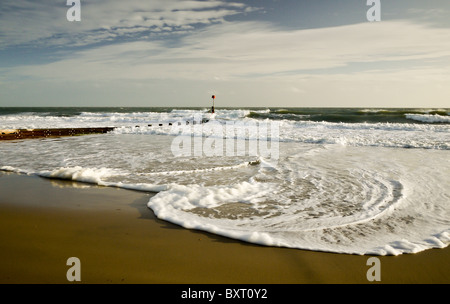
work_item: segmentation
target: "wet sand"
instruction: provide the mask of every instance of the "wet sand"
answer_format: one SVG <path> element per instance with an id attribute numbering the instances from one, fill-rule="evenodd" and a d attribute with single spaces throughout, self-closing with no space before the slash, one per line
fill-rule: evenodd
<path id="1" fill-rule="evenodd" d="M 359 283 L 374 284 L 366 279 L 366 274 L 370 267 L 366 265 L 369 256 L 348 255 L 280 248 L 258 246 L 198 231 L 188 230 L 157 219 L 146 205 L 152 194 L 128 190 L 93 186 L 85 184 L 0 172 L 0 283 L 67 283 L 66 274 L 69 268 L 65 263 L 69 257 L 78 257 L 81 262 L 81 283 L 119 283 L 246 284 Z M 450 248 L 436 249 L 412 255 L 380 257 L 381 265 L 381 283 L 450 283 Z"/>

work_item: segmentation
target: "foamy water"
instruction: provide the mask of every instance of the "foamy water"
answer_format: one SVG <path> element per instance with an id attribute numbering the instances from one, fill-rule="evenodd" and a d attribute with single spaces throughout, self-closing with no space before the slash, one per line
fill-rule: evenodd
<path id="1" fill-rule="evenodd" d="M 278 120 L 280 132 L 269 139 L 279 141 L 279 156 L 275 159 L 258 155 L 174 156 L 170 147 L 181 129 L 167 123 L 188 120 L 205 110 L 176 110 L 167 112 L 85 112 L 72 116 L 56 116 L 51 114 L 21 113 L 0 116 L 0 128 L 20 128 L 107 126 L 115 126 L 115 130 L 108 134 L 50 139 L 40 139 L 0 143 L 0 170 L 92 183 L 100 185 L 145 191 L 158 192 L 147 204 L 158 217 L 190 229 L 198 229 L 240 240 L 265 245 L 354 254 L 396 255 L 446 247 L 450 242 L 450 156 L 450 129 L 448 123 L 434 123 L 408 123 L 336 123 L 325 121 Z M 238 109 L 219 111 L 215 120 L 224 125 L 228 122 L 254 122 L 258 125 L 272 120 L 250 118 L 252 110 Z M 204 142 L 211 134 L 207 126 L 184 126 L 185 132 L 201 136 Z M 248 145 L 254 135 L 248 133 L 248 138 L 233 137 L 235 141 Z M 270 110 L 258 110 L 257 114 L 270 115 Z M 162 122 L 163 126 L 148 126 L 156 122 Z M 224 141 L 231 136 L 224 131 Z"/>

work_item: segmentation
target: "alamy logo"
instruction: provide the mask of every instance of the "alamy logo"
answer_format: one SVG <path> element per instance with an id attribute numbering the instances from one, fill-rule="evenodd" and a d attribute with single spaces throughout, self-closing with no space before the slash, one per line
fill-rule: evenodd
<path id="1" fill-rule="evenodd" d="M 381 21 L 381 0 L 367 0 L 367 5 L 372 7 L 367 11 L 367 20 L 371 22 L 373 22 L 377 21 L 377 22 Z"/>
<path id="2" fill-rule="evenodd" d="M 375 257 L 372 257 L 368 259 L 366 263 L 367 266 L 373 266 L 369 268 L 366 274 L 367 280 L 371 282 L 378 281 L 378 282 L 381 281 L 381 263 L 380 259 Z"/>
<path id="3" fill-rule="evenodd" d="M 172 125 L 172 134 L 178 134 L 172 142 L 171 146 L 171 150 L 174 156 L 179 157 L 200 157 L 205 156 L 209 157 L 220 156 L 258 156 L 271 161 L 278 161 L 279 155 L 279 122 L 273 121 L 269 122 L 243 121 L 231 121 L 221 122 L 214 120 L 206 122 L 202 119 L 202 115 L 199 114 L 194 116 L 194 120 L 190 123 L 176 123 Z"/>
<path id="4" fill-rule="evenodd" d="M 75 257 L 71 257 L 67 260 L 66 264 L 67 266 L 71 266 L 68 270 L 66 274 L 66 276 L 67 280 L 71 282 L 78 281 L 78 282 L 81 281 L 81 263 L 79 258 Z"/>
<path id="5" fill-rule="evenodd" d="M 76 21 L 81 21 L 81 5 L 80 0 L 67 0 L 66 4 L 67 6 L 71 6 L 68 10 L 66 14 L 66 16 L 67 20 L 71 22 Z"/>

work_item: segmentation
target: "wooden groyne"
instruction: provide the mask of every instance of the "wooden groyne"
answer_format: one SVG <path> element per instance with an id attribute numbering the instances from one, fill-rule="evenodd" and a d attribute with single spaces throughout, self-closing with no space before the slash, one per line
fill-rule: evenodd
<path id="1" fill-rule="evenodd" d="M 0 130 L 0 140 L 15 140 L 19 139 L 40 138 L 54 137 L 71 136 L 106 133 L 115 129 L 112 127 L 102 127 L 100 128 L 69 128 L 47 129 L 18 129 Z"/>
<path id="2" fill-rule="evenodd" d="M 37 129 L 0 129 L 0 140 L 14 140 L 36 138 L 61 137 L 66 136 L 74 136 L 106 133 L 115 129 L 115 127 L 97 127 L 95 128 L 59 128 Z M 147 124 L 148 127 L 157 126 L 161 127 L 167 124 L 168 126 L 177 125 L 175 124 L 182 125 L 184 124 L 189 125 L 203 124 L 209 122 L 209 119 L 204 119 L 200 121 L 191 120 L 193 121 L 178 122 L 160 123 L 161 122 L 151 123 Z M 134 127 L 140 127 L 138 124 Z"/>

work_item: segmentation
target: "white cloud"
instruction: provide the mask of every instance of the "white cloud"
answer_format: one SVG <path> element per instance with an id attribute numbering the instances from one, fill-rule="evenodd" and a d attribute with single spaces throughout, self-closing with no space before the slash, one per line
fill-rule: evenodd
<path id="1" fill-rule="evenodd" d="M 267 22 L 226 22 L 225 17 L 251 9 L 241 4 L 222 1 L 185 1 L 165 0 L 144 2 L 140 1 L 82 1 L 82 23 L 76 24 L 65 21 L 66 7 L 52 8 L 45 12 L 38 10 L 38 4 L 32 4 L 36 14 L 28 10 L 30 1 L 4 2 L 24 9 L 9 13 L 6 9 L 0 17 L 0 47 L 21 43 L 35 43 L 39 41 L 56 45 L 88 45 L 137 34 L 148 35 L 148 30 L 160 35 L 182 30 L 185 34 L 172 41 L 170 45 L 163 39 L 143 39 L 86 48 L 75 52 L 56 62 L 0 68 L 0 79 L 4 90 L 10 84 L 26 87 L 28 79 L 36 87 L 62 88 L 69 83 L 74 86 L 86 87 L 92 83 L 108 88 L 108 93 L 119 87 L 125 92 L 125 87 L 142 84 L 140 95 L 147 95 L 146 86 L 153 84 L 152 92 L 161 92 L 163 83 L 170 88 L 163 92 L 169 97 L 176 82 L 179 92 L 192 94 L 194 82 L 197 90 L 204 86 L 213 91 L 219 89 L 226 94 L 236 94 L 236 106 L 246 102 L 251 106 L 265 106 L 258 101 L 280 98 L 290 100 L 300 96 L 305 103 L 297 106 L 315 106 L 314 100 L 340 100 L 339 106 L 358 106 L 362 99 L 375 106 L 389 106 L 401 99 L 411 106 L 418 106 L 420 102 L 431 100 L 444 104 L 450 93 L 450 29 L 405 21 L 384 21 L 376 23 L 364 23 L 335 27 L 300 30 L 284 29 Z M 64 21 L 48 18 L 57 13 Z M 27 18 L 10 21 L 21 16 Z M 20 20 L 25 27 L 17 26 Z M 208 25 L 199 28 L 198 23 Z"/>
<path id="2" fill-rule="evenodd" d="M 53 45 L 84 45 L 96 42 L 101 42 L 105 36 L 116 37 L 146 30 L 156 32 L 163 30 L 169 30 L 180 31 L 188 29 L 197 24 L 208 24 L 222 22 L 225 17 L 245 12 L 249 7 L 240 3 L 221 1 L 154 0 L 150 1 L 130 0 L 125 1 L 119 0 L 81 0 L 81 22 L 67 22 L 66 13 L 69 7 L 65 5 L 66 1 L 57 2 L 50 0 L 33 1 L 29 0 L 1 0 L 0 5 L 0 48 L 24 44 L 28 44 L 44 46 Z"/>
<path id="3" fill-rule="evenodd" d="M 313 71 L 326 75 L 328 69 L 343 68 L 350 64 L 372 63 L 372 70 L 359 70 L 359 75 L 393 75 L 404 68 L 388 68 L 391 62 L 420 62 L 420 66 L 410 66 L 405 72 L 417 74 L 420 69 L 421 78 L 431 77 L 427 71 L 439 71 L 446 76 L 449 72 L 450 60 L 450 29 L 442 29 L 413 24 L 408 22 L 382 22 L 377 24 L 367 23 L 339 27 L 305 30 L 287 30 L 275 29 L 266 23 L 248 22 L 215 24 L 182 38 L 176 46 L 167 47 L 163 40 L 147 41 L 138 41 L 98 47 L 71 54 L 70 58 L 44 65 L 17 67 L 14 71 L 18 74 L 44 79 L 82 81 L 89 79 L 117 80 L 124 79 L 189 79 L 208 80 L 216 78 L 227 79 L 265 78 L 270 79 L 289 79 L 302 75 L 307 75 Z"/>

